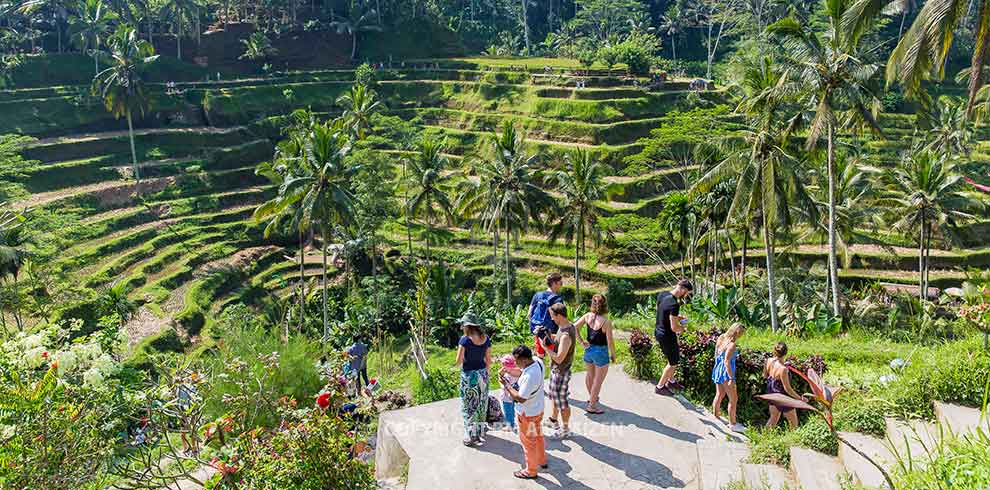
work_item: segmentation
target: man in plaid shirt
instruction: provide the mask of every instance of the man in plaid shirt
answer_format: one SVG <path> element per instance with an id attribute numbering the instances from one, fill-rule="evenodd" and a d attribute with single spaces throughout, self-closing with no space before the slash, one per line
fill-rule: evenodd
<path id="1" fill-rule="evenodd" d="M 546 424 L 556 430 L 551 436 L 560 439 L 567 438 L 570 434 L 569 426 L 570 410 L 568 401 L 571 370 L 577 336 L 576 329 L 567 317 L 567 309 L 563 303 L 555 303 L 550 307 L 549 312 L 558 329 L 555 339 L 556 351 L 547 351 L 551 361 L 551 372 L 547 390 L 547 395 L 551 402 L 552 408 L 552 414 L 547 420 Z"/>

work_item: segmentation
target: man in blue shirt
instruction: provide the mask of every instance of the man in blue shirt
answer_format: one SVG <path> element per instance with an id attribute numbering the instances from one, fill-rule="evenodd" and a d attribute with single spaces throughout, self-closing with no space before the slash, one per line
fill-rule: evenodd
<path id="1" fill-rule="evenodd" d="M 531 332 L 534 336 L 534 352 L 541 360 L 546 354 L 544 347 L 550 350 L 554 350 L 552 339 L 557 332 L 557 326 L 550 314 L 549 309 L 554 304 L 563 303 L 559 293 L 563 285 L 562 274 L 554 272 L 546 277 L 547 290 L 536 293 L 532 298 L 528 314 Z M 543 340 L 542 344 L 539 339 Z"/>
<path id="2" fill-rule="evenodd" d="M 368 375 L 366 357 L 369 352 L 369 348 L 364 342 L 363 336 L 358 336 L 353 344 L 347 349 L 347 353 L 350 359 L 351 368 L 357 375 L 358 392 L 363 393 L 368 392 L 367 387 L 370 383 Z"/>

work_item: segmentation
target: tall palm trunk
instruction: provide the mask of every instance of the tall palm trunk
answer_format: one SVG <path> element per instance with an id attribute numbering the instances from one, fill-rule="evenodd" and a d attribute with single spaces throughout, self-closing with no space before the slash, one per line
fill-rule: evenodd
<path id="1" fill-rule="evenodd" d="M 522 5 L 522 19 L 526 52 L 527 56 L 531 54 L 531 50 L 530 29 L 528 23 L 528 5 L 529 0 L 520 0 Z"/>
<path id="2" fill-rule="evenodd" d="M 575 248 L 575 277 L 576 297 L 576 301 L 579 305 L 581 301 L 580 274 L 580 261 L 583 239 L 583 225 L 579 224 L 577 228 L 577 240 Z M 583 223 L 583 213 L 581 213 L 580 219 L 580 223 Z"/>
<path id="3" fill-rule="evenodd" d="M 506 222 L 505 235 L 505 255 L 506 277 L 506 305 L 511 307 L 512 293 L 511 268 L 511 250 L 510 252 L 511 230 L 509 224 Z"/>
<path id="4" fill-rule="evenodd" d="M 299 318 L 299 330 L 301 333 L 304 327 L 305 307 L 305 276 L 304 247 L 305 249 L 304 233 L 301 228 L 299 231 L 299 264 L 300 268 L 299 285 L 299 309 L 300 313 Z"/>
<path id="5" fill-rule="evenodd" d="M 493 255 L 492 259 L 493 273 L 493 285 L 494 291 L 493 300 L 497 303 L 498 288 L 497 281 L 498 252 L 499 239 L 498 226 L 497 222 L 493 228 Z"/>
<path id="6" fill-rule="evenodd" d="M 128 130 L 130 146 L 132 157 L 132 168 L 135 179 L 137 183 L 137 191 L 140 196 L 140 176 L 136 153 L 135 141 L 132 120 L 132 114 L 130 109 L 126 109 L 126 117 L 128 125 Z"/>
<path id="7" fill-rule="evenodd" d="M 746 284 L 746 275 L 747 257 L 749 234 L 749 225 L 748 222 L 744 228 L 744 235 L 742 247 L 741 262 L 740 267 L 741 271 L 740 278 L 740 288 L 745 290 Z"/>
<path id="8" fill-rule="evenodd" d="M 835 134 L 834 125 L 830 122 L 827 131 L 827 157 L 828 189 L 828 221 L 829 275 L 831 290 L 832 313 L 836 317 L 840 316 L 839 288 L 836 229 L 836 187 L 834 138 Z"/>
<path id="9" fill-rule="evenodd" d="M 328 310 L 328 290 L 327 267 L 328 235 L 327 237 L 326 226 L 324 226 L 322 236 L 323 243 L 322 246 L 322 298 L 323 328 L 324 328 L 322 341 L 321 343 L 325 344 L 328 338 L 329 333 Z"/>
<path id="10" fill-rule="evenodd" d="M 181 21 L 181 17 L 177 19 L 176 33 L 177 51 L 177 59 L 181 61 L 181 40 L 182 30 Z"/>
<path id="11" fill-rule="evenodd" d="M 773 239 L 768 218 L 765 211 L 763 213 L 763 223 L 764 245 L 766 252 L 767 275 L 768 285 L 768 298 L 772 331 L 776 332 L 778 330 L 777 309 L 775 302 L 774 281 L 775 283 L 774 262 Z"/>
<path id="12" fill-rule="evenodd" d="M 925 221 L 922 217 L 920 232 L 919 245 L 919 297 L 922 302 L 927 299 L 927 292 L 925 289 L 925 235 L 926 237 Z"/>

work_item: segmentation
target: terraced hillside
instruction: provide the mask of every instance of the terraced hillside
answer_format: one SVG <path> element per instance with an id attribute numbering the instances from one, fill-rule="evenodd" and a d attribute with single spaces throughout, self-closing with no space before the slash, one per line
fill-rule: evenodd
<path id="1" fill-rule="evenodd" d="M 275 243 L 262 237 L 261 227 L 251 219 L 252 209 L 274 192 L 263 177 L 255 176 L 255 165 L 269 159 L 292 110 L 305 106 L 324 116 L 339 112 L 335 99 L 351 87 L 353 71 L 335 70 L 296 73 L 279 77 L 178 84 L 179 94 L 167 95 L 164 86 L 152 86 L 152 110 L 138 122 L 137 145 L 141 183 L 133 181 L 127 137 L 121 122 L 114 119 L 79 86 L 0 91 L 0 133 L 18 133 L 37 138 L 24 144 L 25 164 L 3 175 L 3 191 L 15 205 L 59 217 L 46 221 L 62 239 L 59 263 L 84 286 L 95 288 L 116 285 L 144 308 L 128 328 L 133 338 L 155 348 L 170 348 L 203 334 L 210 312 L 235 299 L 252 298 L 261 286 L 284 290 L 299 273 L 294 243 Z M 571 148 L 585 148 L 611 167 L 609 180 L 620 190 L 610 201 L 599 203 L 606 215 L 656 216 L 666 192 L 684 187 L 698 169 L 668 161 L 652 162 L 651 172 L 630 171 L 623 159 L 642 150 L 640 141 L 672 111 L 729 102 L 724 91 L 692 92 L 685 81 L 671 81 L 653 92 L 636 87 L 633 81 L 601 72 L 584 77 L 588 88 L 575 89 L 575 79 L 564 70 L 525 71 L 520 67 L 493 67 L 461 61 L 444 61 L 379 72 L 376 89 L 387 107 L 368 143 L 398 164 L 412 140 L 423 134 L 446 136 L 455 161 L 470 153 L 497 125 L 509 120 L 527 135 L 528 144 L 552 161 L 554 155 Z M 627 279 L 640 294 L 651 293 L 667 284 L 680 270 L 680 263 L 631 263 L 592 252 L 581 268 L 589 289 L 603 291 L 610 280 Z M 853 248 L 852 266 L 842 271 L 843 280 L 914 283 L 915 251 L 911 248 L 873 245 Z M 520 290 L 535 288 L 539 277 L 551 270 L 573 271 L 573 249 L 536 235 L 522 237 L 513 257 L 517 264 Z M 491 244 L 467 230 L 456 229 L 438 252 L 482 275 L 491 275 Z M 949 286 L 961 281 L 963 267 L 990 265 L 990 250 L 980 249 L 934 253 L 933 286 Z M 872 144 L 891 156 L 913 128 L 913 116 L 892 113 L 883 120 L 892 138 Z M 825 247 L 807 243 L 787 252 L 814 271 L 824 262 Z M 322 264 L 314 247 L 303 260 L 307 275 L 318 276 Z M 405 229 L 397 222 L 387 228 L 395 249 L 404 250 Z M 970 245 L 985 243 L 986 223 L 969 229 Z M 990 142 L 981 140 L 975 156 L 990 159 Z M 755 246 L 748 256 L 756 264 L 764 253 Z"/>

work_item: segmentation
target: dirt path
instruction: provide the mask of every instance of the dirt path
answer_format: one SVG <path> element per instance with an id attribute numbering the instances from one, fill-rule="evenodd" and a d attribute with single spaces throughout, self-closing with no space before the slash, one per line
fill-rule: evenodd
<path id="1" fill-rule="evenodd" d="M 79 134 L 79 135 L 44 138 L 36 140 L 26 145 L 25 148 L 32 148 L 57 144 L 63 144 L 76 143 L 129 136 L 128 131 L 124 130 L 112 131 Z M 209 126 L 196 126 L 194 127 L 170 128 L 151 128 L 135 130 L 133 135 L 140 136 L 162 134 L 178 134 L 191 133 L 224 134 L 241 130 L 245 128 L 244 126 L 237 126 L 225 128 L 220 128 Z"/>

